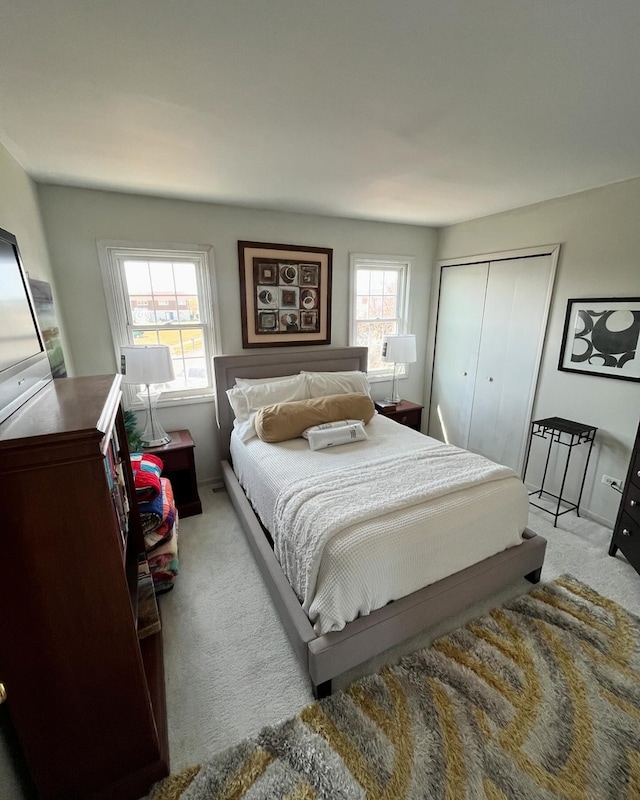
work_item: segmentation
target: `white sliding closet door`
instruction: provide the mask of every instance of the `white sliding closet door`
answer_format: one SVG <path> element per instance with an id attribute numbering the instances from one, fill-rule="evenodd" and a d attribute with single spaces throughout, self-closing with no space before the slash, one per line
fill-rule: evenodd
<path id="1" fill-rule="evenodd" d="M 469 449 L 520 472 L 531 414 L 556 258 L 551 255 L 532 256 L 442 268 L 430 413 L 429 434 L 444 441 Z"/>
<path id="2" fill-rule="evenodd" d="M 489 263 L 442 268 L 438 310 L 437 335 L 430 412 L 429 435 L 460 447 L 467 447 L 471 418 Z"/>
<path id="3" fill-rule="evenodd" d="M 478 362 L 477 375 L 469 437 L 467 447 L 519 472 L 529 423 L 544 324 L 546 317 L 551 261 L 548 257 L 536 257 L 493 262 L 490 265 Z"/>

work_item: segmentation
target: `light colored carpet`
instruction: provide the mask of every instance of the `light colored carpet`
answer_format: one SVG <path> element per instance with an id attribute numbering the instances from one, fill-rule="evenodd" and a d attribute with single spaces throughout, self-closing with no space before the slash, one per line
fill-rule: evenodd
<path id="1" fill-rule="evenodd" d="M 297 660 L 266 591 L 226 492 L 201 488 L 204 514 L 180 521 L 180 573 L 173 591 L 160 598 L 163 620 L 171 766 L 173 773 L 190 764 L 202 763 L 230 745 L 258 732 L 262 728 L 294 715 L 313 700 L 308 678 Z M 553 529 L 551 516 L 539 511 L 531 514 L 529 527 L 547 538 L 548 546 L 543 578 L 546 582 L 568 572 L 640 616 L 640 577 L 621 555 L 611 559 L 607 554 L 611 531 L 572 513 L 561 517 L 558 528 Z M 344 676 L 338 688 L 421 646 L 533 588 L 527 581 L 522 580 L 422 635 Z"/>
<path id="2" fill-rule="evenodd" d="M 567 576 L 542 585 L 439 639 L 430 645 L 352 684 L 347 690 L 308 706 L 290 719 L 262 729 L 256 736 L 234 744 L 205 763 L 196 776 L 192 770 L 157 786 L 151 800 L 257 800 L 326 798 L 352 800 L 366 796 L 369 800 L 475 798 L 498 800 L 582 800 L 588 798 L 636 800 L 640 793 L 640 738 L 637 719 L 640 708 L 640 619 L 577 580 Z"/>

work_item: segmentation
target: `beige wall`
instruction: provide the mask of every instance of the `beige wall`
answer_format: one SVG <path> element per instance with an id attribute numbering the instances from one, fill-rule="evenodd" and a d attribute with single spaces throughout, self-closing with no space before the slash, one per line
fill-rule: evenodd
<path id="1" fill-rule="evenodd" d="M 437 270 L 432 271 L 437 238 L 439 258 L 451 258 L 560 242 L 561 252 L 533 418 L 551 415 L 565 416 L 599 426 L 598 440 L 585 490 L 584 505 L 596 518 L 612 524 L 619 503 L 615 492 L 601 483 L 602 473 L 624 479 L 630 447 L 640 414 L 640 387 L 637 383 L 559 372 L 557 366 L 566 302 L 569 297 L 640 296 L 638 209 L 640 202 L 640 180 L 634 180 L 442 229 L 439 233 L 427 228 L 257 210 L 55 186 L 41 186 L 37 189 L 8 152 L 0 147 L 0 225 L 16 234 L 30 275 L 51 281 L 60 319 L 68 369 L 80 375 L 116 370 L 96 246 L 97 239 L 206 244 L 214 246 L 223 352 L 241 352 L 237 240 L 242 239 L 333 247 L 334 253 L 332 344 L 341 346 L 348 342 L 348 264 L 350 251 L 416 256 L 412 284 L 411 328 L 418 336 L 426 366 L 415 365 L 401 387 L 403 396 L 428 403 L 437 294 Z M 166 407 L 160 411 L 165 427 L 190 427 L 196 441 L 199 478 L 205 480 L 218 477 L 218 458 L 211 404 Z M 385 385 L 375 387 L 380 396 L 387 390 Z M 48 254 L 40 214 L 49 248 Z"/>
<path id="2" fill-rule="evenodd" d="M 619 494 L 601 482 L 602 473 L 624 480 L 640 414 L 640 383 L 562 372 L 557 369 L 567 300 L 571 298 L 640 296 L 640 227 L 637 222 L 640 205 L 640 180 L 633 180 L 449 227 L 439 232 L 438 260 L 557 243 L 561 248 L 533 417 L 561 416 L 599 427 L 583 496 L 584 506 L 596 519 L 613 525 L 619 504 Z M 434 270 L 432 304 L 436 303 L 438 270 Z M 433 343 L 433 323 L 430 328 L 427 351 L 430 362 Z M 425 396 L 429 396 L 431 369 L 428 365 Z M 577 447 L 572 458 L 579 464 L 582 449 Z"/>
<path id="3" fill-rule="evenodd" d="M 411 278 L 412 326 L 420 344 L 418 364 L 413 365 L 408 379 L 401 382 L 400 390 L 405 397 L 420 402 L 422 398 L 429 298 L 437 231 L 420 227 L 257 210 L 48 185 L 39 187 L 41 209 L 78 375 L 115 371 L 115 361 L 96 246 L 98 240 L 127 240 L 150 243 L 184 243 L 213 245 L 219 304 L 222 351 L 226 353 L 242 353 L 239 274 L 237 247 L 238 239 L 333 248 L 332 315 L 332 344 L 339 347 L 348 344 L 349 253 L 357 252 L 415 256 L 415 268 Z M 161 420 L 166 429 L 189 428 L 196 443 L 198 480 L 216 479 L 220 473 L 212 404 L 200 403 L 159 409 Z M 373 390 L 383 396 L 388 384 L 378 384 Z"/>
<path id="4" fill-rule="evenodd" d="M 12 233 L 17 239 L 25 269 L 32 278 L 44 280 L 51 284 L 55 304 L 59 311 L 60 302 L 56 288 L 56 282 L 51 267 L 38 202 L 36 186 L 15 159 L 0 144 L 0 227 Z M 68 369 L 73 369 L 62 316 L 58 314 L 63 345 Z"/>
<path id="5" fill-rule="evenodd" d="M 437 277 L 432 268 L 437 233 L 426 228 L 265 211 L 53 186 L 40 186 L 39 198 L 63 313 L 77 374 L 107 372 L 116 369 L 96 248 L 98 239 L 213 244 L 220 309 L 222 349 L 228 353 L 241 352 L 237 240 L 243 239 L 334 247 L 332 344 L 341 346 L 348 342 L 348 264 L 350 251 L 415 255 L 416 267 L 412 280 L 412 329 L 423 343 L 424 371 L 417 364 L 401 387 L 403 396 L 429 402 Z M 438 257 L 444 259 L 560 242 L 561 250 L 533 418 L 557 415 L 599 426 L 599 431 L 583 498 L 583 507 L 600 521 L 613 524 L 619 496 L 600 482 L 603 472 L 623 480 L 640 412 L 640 384 L 557 371 L 557 365 L 567 298 L 572 297 L 640 295 L 640 272 L 637 261 L 640 243 L 635 214 L 640 201 L 640 181 L 631 181 L 445 228 L 438 233 Z M 218 456 L 211 404 L 166 407 L 160 411 L 165 428 L 189 427 L 195 437 L 199 480 L 216 479 Z M 387 385 L 375 388 L 383 395 Z M 579 450 L 573 456 L 579 464 Z"/>

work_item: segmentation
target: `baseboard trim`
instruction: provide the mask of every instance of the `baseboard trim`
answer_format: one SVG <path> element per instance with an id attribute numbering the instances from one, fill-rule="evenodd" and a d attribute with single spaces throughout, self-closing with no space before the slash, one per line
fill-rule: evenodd
<path id="1" fill-rule="evenodd" d="M 587 508 L 580 506 L 580 517 L 593 521 L 613 531 L 615 525 L 614 521 L 605 518 L 591 511 Z M 525 483 L 528 493 L 537 492 L 540 487 Z"/>
<path id="2" fill-rule="evenodd" d="M 580 516 L 595 522 L 607 528 L 612 531 L 614 527 L 615 523 L 596 514 L 587 509 L 580 508 Z"/>
<path id="3" fill-rule="evenodd" d="M 225 488 L 224 482 L 221 476 L 203 480 L 198 482 L 198 486 L 203 488 L 210 488 L 214 491 L 221 490 Z"/>

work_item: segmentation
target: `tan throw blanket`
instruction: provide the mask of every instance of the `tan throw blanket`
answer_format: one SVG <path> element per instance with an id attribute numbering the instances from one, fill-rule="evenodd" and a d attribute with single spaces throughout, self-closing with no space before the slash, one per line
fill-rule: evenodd
<path id="1" fill-rule="evenodd" d="M 515 476 L 510 468 L 456 447 L 444 444 L 435 447 L 425 448 L 400 456 L 389 456 L 324 474 L 319 478 L 312 476 L 297 480 L 282 489 L 276 500 L 272 533 L 275 553 L 288 579 L 307 612 L 312 602 L 323 549 L 326 542 L 339 532 L 358 523 L 482 483 Z"/>

